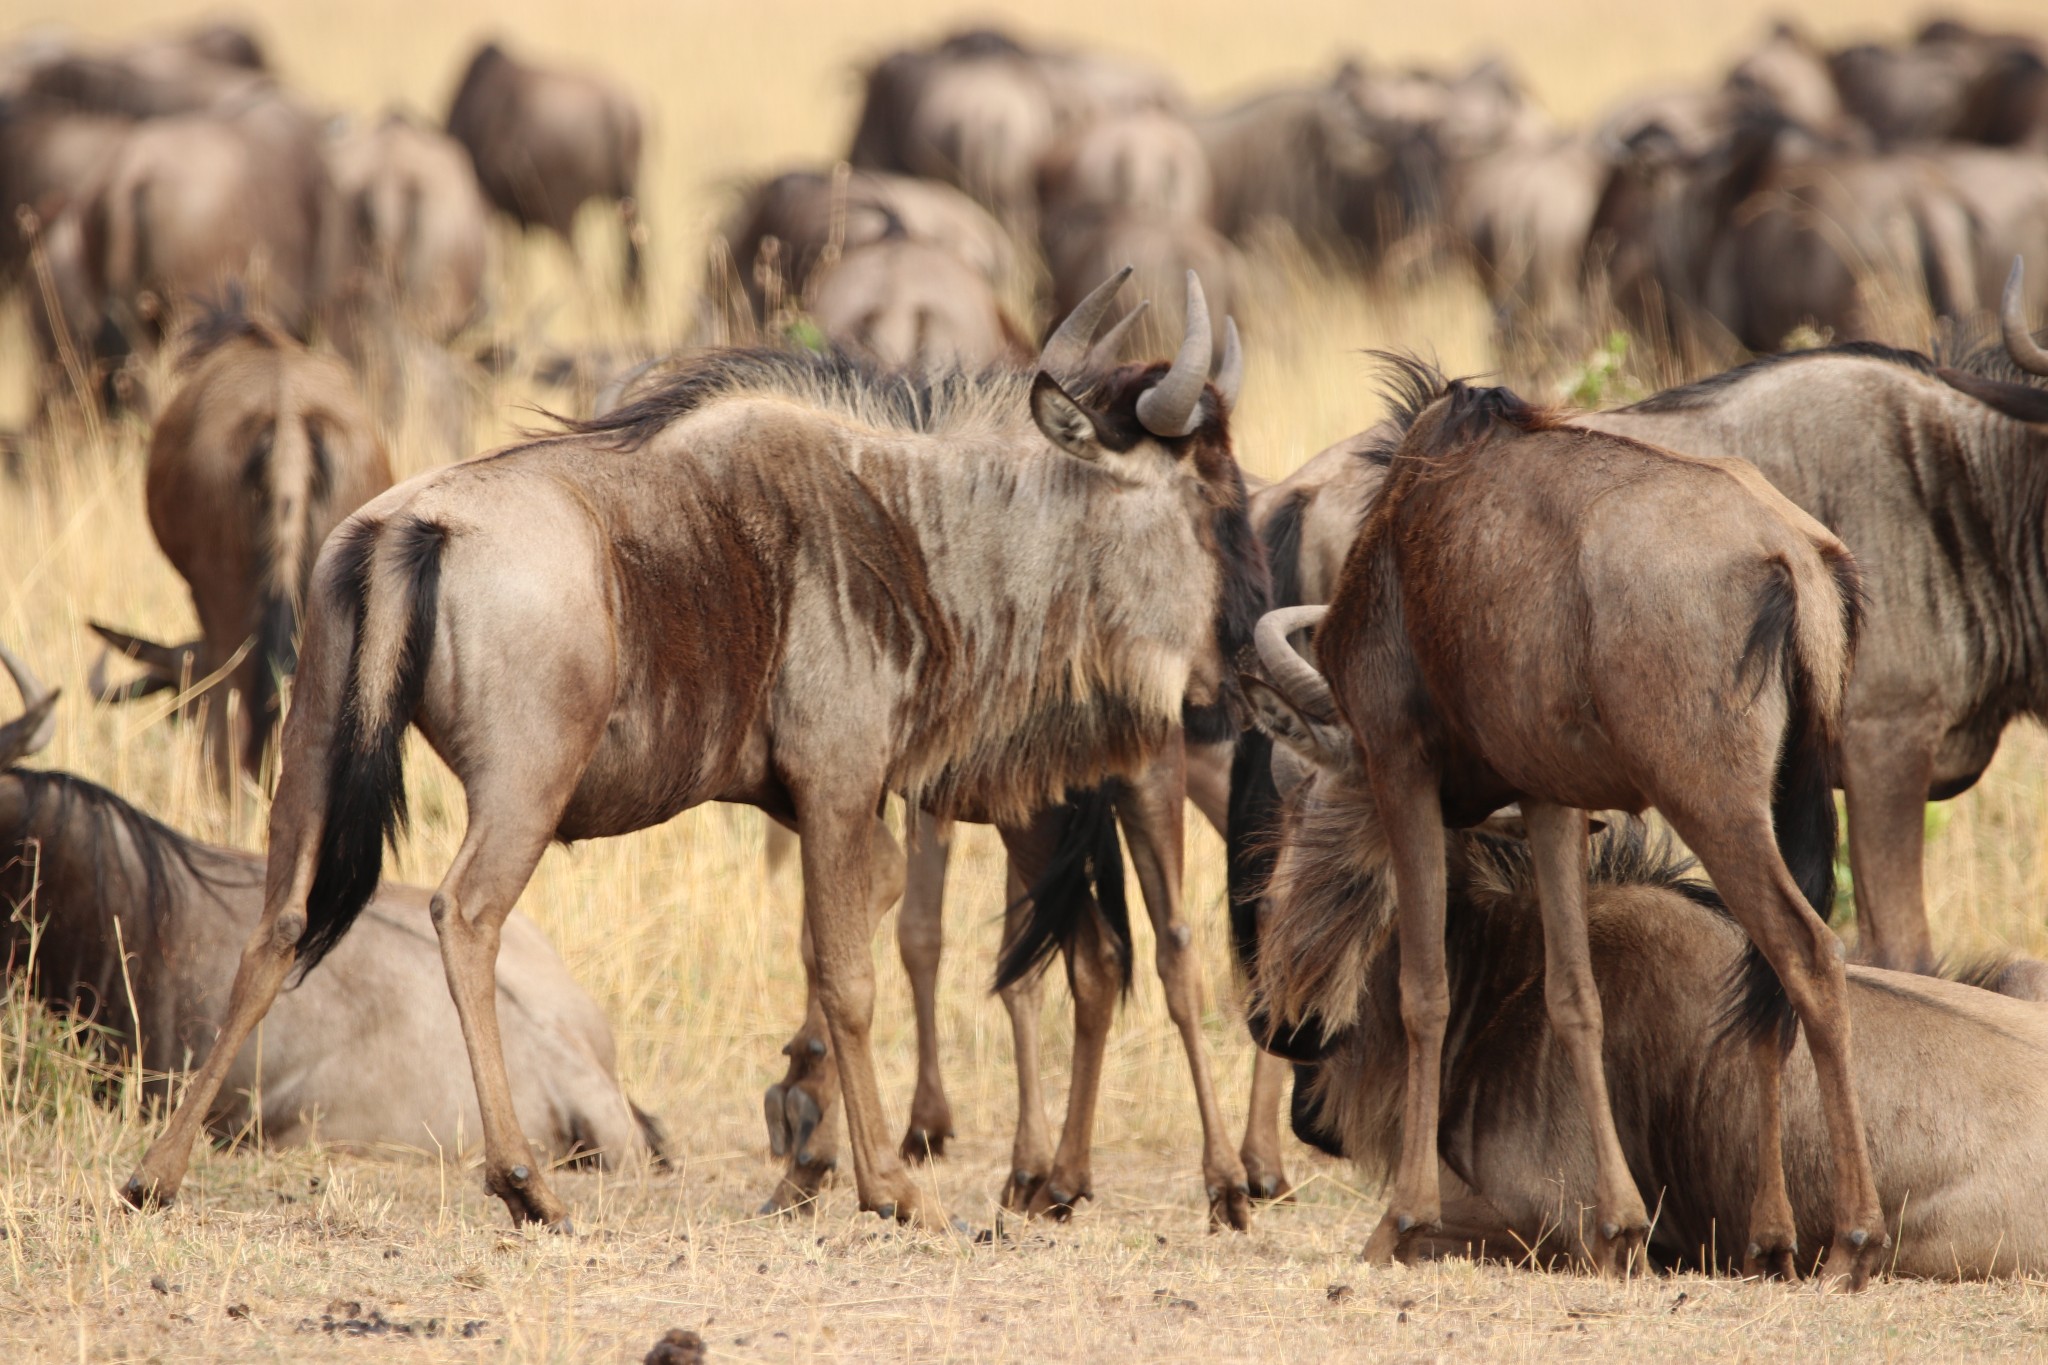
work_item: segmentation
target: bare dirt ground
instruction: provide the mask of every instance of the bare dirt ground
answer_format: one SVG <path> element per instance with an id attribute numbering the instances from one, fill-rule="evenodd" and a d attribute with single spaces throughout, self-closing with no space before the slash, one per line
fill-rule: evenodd
<path id="1" fill-rule="evenodd" d="M 1003 1011 L 987 994 L 1003 885 L 994 841 L 970 830 L 956 853 L 940 1024 L 960 1138 L 928 1177 L 969 1236 L 900 1231 L 854 1211 L 850 1189 L 834 1188 L 814 1215 L 762 1219 L 754 1212 L 773 1182 L 757 1106 L 803 1005 L 793 887 L 764 879 L 758 816 L 707 809 L 634 837 L 549 853 L 523 903 L 615 1022 L 627 1089 L 665 1123 L 678 1159 L 672 1172 L 561 1175 L 579 1230 L 573 1238 L 514 1231 L 462 1151 L 427 1157 L 312 1150 L 203 1152 L 177 1208 L 137 1217 L 112 1193 L 158 1125 L 136 1105 L 133 1077 L 95 1072 L 65 1029 L 12 993 L 0 1014 L 0 1360 L 637 1359 L 670 1327 L 701 1333 L 711 1360 L 864 1359 L 1890 1359 L 2048 1356 L 2048 1297 L 2042 1284 L 1882 1284 L 1860 1297 L 1691 1276 L 1620 1283 L 1464 1263 L 1369 1271 L 1353 1259 L 1380 1207 L 1346 1167 L 1290 1146 L 1297 1202 L 1262 1212 L 1247 1237 L 1205 1231 L 1194 1107 L 1140 927 L 1138 982 L 1111 1040 L 1092 1202 L 1069 1224 L 1019 1224 L 996 1217 L 1015 1101 Z M 1325 69 L 1340 51 L 1442 62 L 1506 50 L 1560 118 L 1579 118 L 1621 92 L 1663 79 L 1703 79 L 1764 24 L 1761 0 L 1640 7 L 1458 0 L 1422 7 L 1015 4 L 850 6 L 767 0 L 744 11 L 716 5 L 360 2 L 256 15 L 288 80 L 319 101 L 367 114 L 389 99 L 438 111 L 471 40 L 490 30 L 527 49 L 611 68 L 645 94 L 656 113 L 650 149 L 651 306 L 636 316 L 613 303 L 602 242 L 581 270 L 550 245 L 500 239 L 493 336 L 659 344 L 684 332 L 705 238 L 735 175 L 828 157 L 844 142 L 857 60 L 966 16 L 1154 58 L 1206 99 Z M 47 764 L 88 775 L 201 838 L 261 848 L 261 792 L 213 793 L 192 732 L 156 706 L 97 710 L 81 699 L 94 617 L 169 639 L 190 635 L 191 606 L 142 522 L 142 424 L 127 418 L 100 428 L 65 427 L 25 450 L 22 480 L 0 479 L 0 636 L 68 690 Z M 1484 302 L 1462 279 L 1377 295 L 1272 262 L 1236 436 L 1247 467 L 1274 476 L 1378 415 L 1365 347 L 1407 344 L 1471 372 L 1491 366 Z M 1984 783 L 1948 808 L 1930 844 L 1930 896 L 1943 949 L 2048 952 L 2048 742 L 2017 732 Z M 1207 946 L 1208 1032 L 1231 1121 L 1240 1121 L 1250 1062 L 1224 946 L 1222 849 L 1204 827 L 1191 832 L 1187 903 Z M 417 742 L 409 761 L 415 827 L 390 872 L 431 884 L 461 837 L 462 794 Z M 111 37 L 213 8 L 113 0 L 14 0 L 0 16 L 0 40 L 49 19 Z M 909 1005 L 884 922 L 876 1037 L 885 1096 L 905 1104 L 912 1070 Z M 484 381 L 475 445 L 481 450 L 571 399 L 514 374 Z M 1919 0 L 1823 1 L 1804 8 L 1823 37 L 1895 32 L 1921 17 Z M 19 425 L 33 404 L 19 317 L 0 320 L 0 424 Z M 1045 1005 L 1053 1098 L 1064 1095 L 1065 1000 L 1055 984 Z M 391 433 L 406 472 L 436 459 L 410 427 Z M 2027 2 L 1972 7 L 1983 22 L 2039 23 Z"/>

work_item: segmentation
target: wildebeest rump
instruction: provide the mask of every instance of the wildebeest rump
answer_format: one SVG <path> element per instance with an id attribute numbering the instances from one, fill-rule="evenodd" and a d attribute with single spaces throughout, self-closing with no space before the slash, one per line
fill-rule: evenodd
<path id="1" fill-rule="evenodd" d="M 438 130 L 427 128 L 402 112 L 391 111 L 369 125 L 350 128 L 329 140 L 328 159 L 352 240 L 354 267 L 365 272 L 406 321 L 437 342 L 446 342 L 482 313 L 489 212 L 466 149 Z"/>
<path id="2" fill-rule="evenodd" d="M 644 237 L 637 202 L 643 119 L 635 98 L 611 80 L 593 74 L 535 67 L 514 59 L 495 43 L 487 43 L 471 58 L 451 103 L 445 129 L 469 151 L 481 189 L 494 205 L 523 226 L 551 230 L 569 244 L 577 209 L 591 198 L 613 200 L 622 219 L 625 292 L 636 296 L 641 286 L 641 251 Z"/>
<path id="3" fill-rule="evenodd" d="M 1855 631 L 1855 569 L 1844 546 L 1738 460 L 1707 461 L 1612 437 L 1591 441 L 1502 390 L 1470 390 L 1413 361 L 1396 360 L 1401 439 L 1314 644 L 1328 684 L 1284 640 L 1310 607 L 1268 617 L 1259 627 L 1261 658 L 1293 700 L 1283 724 L 1311 730 L 1340 714 L 1356 741 L 1328 741 L 1333 763 L 1365 758 L 1349 804 L 1376 808 L 1388 834 L 1398 893 L 1409 1067 L 1402 1156 L 1392 1201 L 1366 1252 L 1383 1259 L 1440 1217 L 1434 1140 L 1445 1020 L 1443 833 L 1519 800 L 1542 878 L 1549 1010 L 1570 1050 L 1601 1176 L 1593 1256 L 1616 1268 L 1643 1242 L 1648 1218 L 1616 1137 L 1601 1061 L 1597 993 L 1590 978 L 1582 907 L 1587 810 L 1658 808 L 1704 861 L 1759 950 L 1748 1045 L 1764 1092 L 1753 1238 L 1760 1265 L 1789 1272 L 1795 1234 L 1778 1152 L 1777 1097 L 1788 995 L 1820 1067 L 1832 1141 L 1837 1229 L 1828 1272 L 1860 1285 L 1879 1264 L 1884 1239 L 1856 1097 L 1848 1082 L 1849 1049 L 1835 941 L 1809 902 L 1830 902 L 1835 820 L 1828 766 Z M 1287 963 L 1281 1022 L 1316 1013 L 1338 1025 L 1356 1003 L 1333 989 L 1355 959 L 1337 951 L 1320 961 Z M 1297 865 L 1283 847 L 1272 894 L 1284 903 Z"/>
<path id="4" fill-rule="evenodd" d="M 1066 792 L 1145 762 L 1169 739 L 1185 707 L 1223 705 L 1235 690 L 1225 666 L 1255 604 L 1231 596 L 1230 556 L 1253 551 L 1227 429 L 1198 339 L 1164 364 L 1076 374 L 1117 278 L 1053 336 L 1035 375 L 877 376 L 841 358 L 766 352 L 709 353 L 657 393 L 582 428 L 418 478 L 366 507 L 331 540 L 315 571 L 272 825 L 265 915 L 238 970 L 226 1039 L 239 1045 L 297 961 L 309 967 L 347 930 L 403 809 L 399 742 L 415 722 L 466 785 L 470 827 L 433 904 L 485 1117 L 487 1186 L 520 1218 L 560 1224 L 566 1216 L 517 1130 L 486 984 L 500 923 L 548 842 L 630 832 L 709 799 L 751 803 L 799 827 L 819 991 L 844 1089 L 861 1206 L 905 1219 L 919 1216 L 919 1193 L 887 1142 L 868 1040 L 874 990 L 868 942 L 874 909 L 896 900 L 900 855 L 877 811 L 893 789 L 942 814 L 965 807 L 1020 821 Z M 137 1204 L 174 1195 L 221 1072 L 210 1064 L 127 1188 Z"/>
<path id="5" fill-rule="evenodd" d="M 1666 843 L 1628 819 L 1595 836 L 1589 863 L 1588 932 L 1604 1017 L 1604 1051 L 1622 1144 L 1645 1202 L 1659 1210 L 1648 1251 L 1659 1265 L 1739 1274 L 1755 1180 L 1754 1132 L 1759 1100 L 1751 1067 L 1726 1033 L 1725 1000 L 1700 985 L 1730 979 L 1739 969 L 1745 940 L 1718 897 Z M 1851 966 L 1846 996 L 1857 1041 L 1856 1083 L 1872 1133 L 1872 1169 L 1896 1248 L 1888 1272 L 1939 1279 L 2039 1273 L 2048 1260 L 2032 1210 L 2048 1195 L 2048 1170 L 2012 1156 L 2048 1134 L 2048 1095 L 2035 1080 L 2048 1056 L 2048 1009 L 1968 985 Z M 1452 895 L 1446 922 L 1449 1011 L 1440 1153 L 1448 1190 L 1442 1233 L 1413 1248 L 1417 1254 L 1480 1254 L 1539 1265 L 1578 1258 L 1597 1185 L 1565 1050 L 1541 1005 L 1545 966 L 1533 865 L 1526 842 L 1479 831 L 1449 835 Z M 1294 1111 L 1299 1134 L 1384 1173 L 1398 1152 L 1402 1082 L 1397 948 L 1390 942 L 1365 965 L 1357 1020 L 1296 1078 L 1307 1094 Z M 1784 1148 L 1805 1270 L 1830 1236 L 1828 1146 L 1812 1059 L 1802 1045 L 1787 1059 Z M 1379 918 L 1392 915 L 1390 871 L 1345 828 L 1344 847 L 1325 848 L 1347 873 L 1324 882 L 1325 893 L 1380 901 Z M 2007 974 L 1995 969 L 1972 974 L 1985 983 Z"/>
<path id="6" fill-rule="evenodd" d="M 149 817 L 110 791 L 70 774 L 16 766 L 50 737 L 54 696 L 1 647 L 29 708 L 24 719 L 0 730 L 0 898 L 16 912 L 0 923 L 0 957 L 9 973 L 32 971 L 39 998 L 106 1031 L 99 1036 L 141 1065 L 153 1097 L 168 1097 L 171 1078 L 209 1055 L 227 1006 L 221 986 L 260 912 L 263 858 L 193 840 Z M 284 997 L 268 1018 L 262 1039 L 241 1048 L 205 1124 L 220 1139 L 253 1132 L 270 1146 L 322 1141 L 361 1147 L 461 1150 L 482 1131 L 468 1064 L 459 1046 L 422 889 L 385 882 L 365 908 L 360 931 L 335 953 L 327 970 Z M 551 1160 L 581 1155 L 626 1168 L 661 1152 L 658 1130 L 621 1093 L 610 1025 L 530 921 L 515 913 L 508 921 L 497 990 L 508 1052 L 519 1061 L 514 1103 L 528 1132 Z"/>
<path id="7" fill-rule="evenodd" d="M 178 650 L 143 649 L 154 686 L 185 687 L 219 676 L 209 695 L 208 731 L 217 771 L 225 782 L 236 764 L 258 774 L 279 712 L 279 679 L 293 670 L 294 635 L 317 553 L 334 526 L 393 482 L 388 458 L 345 368 L 335 358 L 311 352 L 270 324 L 249 315 L 235 301 L 207 316 L 189 333 L 182 363 L 188 377 L 160 415 L 151 438 L 145 489 L 150 526 L 166 556 L 190 586 L 202 633 L 188 660 Z M 230 691 L 239 710 L 230 716 Z"/>

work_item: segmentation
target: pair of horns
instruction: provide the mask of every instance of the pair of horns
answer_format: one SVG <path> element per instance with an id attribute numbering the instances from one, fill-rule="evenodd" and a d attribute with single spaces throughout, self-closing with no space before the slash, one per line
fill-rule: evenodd
<path id="1" fill-rule="evenodd" d="M 1184 340 L 1167 374 L 1138 398 L 1138 419 L 1154 435 L 1171 438 L 1189 435 L 1198 423 L 1201 395 L 1210 378 L 1209 365 L 1212 332 L 1206 299 L 1196 272 L 1188 270 Z M 1133 270 L 1128 265 L 1090 292 L 1072 311 L 1046 342 L 1039 359 L 1040 369 L 1065 386 L 1090 367 L 1091 357 L 1112 355 L 1115 347 L 1146 305 L 1142 304 L 1117 322 L 1099 343 L 1092 343 L 1097 326 Z M 1234 319 L 1226 317 L 1223 355 L 1214 379 L 1226 413 L 1235 407 L 1243 380 L 1243 355 Z"/>
<path id="2" fill-rule="evenodd" d="M 23 661 L 0 644 L 0 663 L 11 676 L 22 697 L 25 708 L 22 715 L 0 728 L 0 769 L 10 766 L 16 761 L 47 746 L 54 737 L 55 729 L 54 704 L 59 694 L 40 682 Z"/>
<path id="3" fill-rule="evenodd" d="M 2003 293 L 2000 316 L 2004 338 L 2009 356 L 2019 369 L 2032 375 L 2048 377 L 2048 353 L 2035 338 L 2027 324 L 2024 305 L 2024 257 L 2016 257 Z"/>

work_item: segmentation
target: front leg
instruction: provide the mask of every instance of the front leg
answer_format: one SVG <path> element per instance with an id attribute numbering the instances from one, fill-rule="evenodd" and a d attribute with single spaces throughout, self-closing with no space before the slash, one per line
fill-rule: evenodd
<path id="1" fill-rule="evenodd" d="M 1842 751 L 1850 859 L 1861 944 L 1873 966 L 1931 974 L 1936 966 L 1925 905 L 1924 880 L 1925 804 L 1933 769 L 1934 737 L 1912 720 L 1850 720 L 1844 727 Z"/>
<path id="2" fill-rule="evenodd" d="M 880 793 L 858 802 L 806 793 L 798 797 L 806 925 L 813 950 L 817 997 L 825 1019 L 846 1108 L 847 1131 L 860 1207 L 904 1222 L 919 1219 L 919 1193 L 892 1144 L 887 1140 L 871 1045 L 875 983 L 871 944 L 875 921 L 902 892 L 902 851 L 877 815 Z"/>

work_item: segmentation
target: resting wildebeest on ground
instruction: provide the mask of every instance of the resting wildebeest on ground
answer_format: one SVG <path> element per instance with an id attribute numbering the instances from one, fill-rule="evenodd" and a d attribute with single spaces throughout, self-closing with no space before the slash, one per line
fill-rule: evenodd
<path id="1" fill-rule="evenodd" d="M 1778 489 L 1834 531 L 1861 560 L 1869 606 L 1856 667 L 1846 694 L 1840 758 L 1861 944 L 1875 964 L 1925 972 L 1935 965 L 1923 896 L 1923 803 L 1952 797 L 1972 786 L 1992 760 L 2008 722 L 2048 713 L 2048 678 L 2038 661 L 2048 630 L 2039 511 L 2048 495 L 2048 397 L 2037 380 L 2048 368 L 2018 306 L 2022 280 L 2016 265 L 2005 313 L 2006 352 L 1990 347 L 1948 367 L 1918 353 L 1873 346 L 1841 346 L 1768 358 L 1614 412 L 1577 419 L 1584 425 L 1706 456 L 1737 456 L 1751 460 Z"/>
<path id="2" fill-rule="evenodd" d="M 1630 817 L 1593 837 L 1586 917 L 1617 1128 L 1639 1189 L 1658 1213 L 1647 1250 L 1659 1266 L 1741 1274 L 1756 1176 L 1757 1083 L 1738 1040 L 1728 1036 L 1725 999 L 1702 984 L 1730 981 L 1741 969 L 1745 940 L 1720 898 L 1669 845 Z M 2048 1166 L 2012 1156 L 2048 1136 L 2048 1090 L 2037 1081 L 2048 1058 L 2048 1011 L 2039 1003 L 2042 963 L 1988 963 L 1968 985 L 1851 966 L 1845 996 L 1857 1040 L 1856 1088 L 1871 1127 L 1873 1175 L 1895 1247 L 1886 1272 L 1939 1279 L 2041 1273 L 2048 1251 L 2032 1213 L 2048 1198 Z M 1446 920 L 1447 1017 L 1443 1114 L 1436 1147 L 1448 1196 L 1440 1231 L 1409 1246 L 1412 1255 L 1482 1255 L 1538 1266 L 1586 1260 L 1598 1181 L 1565 1044 L 1543 1007 L 1546 967 L 1534 862 L 1526 841 L 1482 830 L 1447 834 L 1451 894 Z M 1264 927 L 1279 963 L 1313 951 L 1332 920 L 1371 942 L 1358 967 L 1353 1021 L 1297 1072 L 1299 1136 L 1384 1177 L 1399 1153 L 1404 1068 L 1389 851 L 1367 805 L 1344 793 L 1361 779 L 1355 754 L 1337 753 L 1334 768 L 1309 746 L 1310 777 L 1290 796 L 1279 906 Z M 1802 1245 L 1824 1246 L 1830 1234 L 1829 1149 L 1812 1058 L 1802 1046 L 1787 1060 L 1784 1109 L 1786 1162 Z"/>
<path id="3" fill-rule="evenodd" d="M 82 777 L 16 766 L 52 738 L 55 696 L 4 648 L 0 650 L 25 702 L 25 715 L 0 728 L 0 901 L 14 911 L 0 925 L 0 958 L 9 974 L 32 971 L 38 998 L 105 1030 L 104 1041 L 145 1069 L 152 1098 L 168 1098 L 170 1078 L 207 1057 L 227 1008 L 221 984 L 260 913 L 263 858 L 189 839 Z M 254 1131 L 266 1145 L 337 1142 L 359 1147 L 461 1150 L 482 1131 L 466 1058 L 459 1047 L 422 889 L 384 882 L 367 905 L 360 930 L 336 951 L 327 970 L 285 995 L 267 1018 L 262 1038 L 241 1047 L 203 1118 L 210 1134 L 226 1140 Z M 623 1168 L 661 1154 L 658 1128 L 623 1095 L 615 1075 L 613 1036 L 599 1006 L 578 987 L 536 926 L 517 913 L 509 918 L 497 973 L 507 1052 L 518 1060 L 514 1106 L 550 1160 L 582 1156 Z"/>
<path id="4" fill-rule="evenodd" d="M 922 1215 L 920 1193 L 886 1138 L 870 1046 L 873 919 L 900 893 L 900 852 L 878 813 L 891 789 L 930 809 L 1020 822 L 1066 793 L 1147 764 L 1172 739 L 1184 705 L 1229 705 L 1236 693 L 1227 662 L 1247 632 L 1227 591 L 1232 558 L 1250 543 L 1242 482 L 1200 346 L 1184 346 L 1173 363 L 1078 371 L 1118 275 L 1048 339 L 1037 370 L 938 377 L 875 374 L 841 356 L 712 351 L 681 367 L 666 387 L 601 419 L 413 480 L 367 506 L 331 538 L 314 572 L 272 826 L 264 916 L 238 968 L 223 1047 L 241 1045 L 296 962 L 309 970 L 346 931 L 404 814 L 400 743 L 415 722 L 464 784 L 470 825 L 433 907 L 477 1083 L 486 1132 L 486 1185 L 517 1218 L 562 1225 L 568 1212 L 536 1168 L 512 1108 L 487 980 L 501 923 L 548 843 L 644 829 L 708 799 L 753 804 L 799 829 L 817 988 L 841 1079 L 861 1208 L 908 1220 Z M 209 1063 L 125 1190 L 137 1205 L 173 1197 L 223 1070 Z"/>
<path id="5" fill-rule="evenodd" d="M 623 235 L 625 293 L 637 299 L 641 286 L 641 253 L 645 232 L 639 217 L 637 196 L 643 120 L 637 101 L 614 81 L 594 74 L 536 67 L 515 60 L 494 43 L 487 43 L 472 57 L 450 106 L 446 131 L 468 151 L 485 196 L 524 228 L 550 229 L 573 249 L 572 231 L 577 210 L 590 198 L 614 201 Z"/>
<path id="6" fill-rule="evenodd" d="M 154 425 L 145 479 L 149 523 L 163 552 L 190 587 L 202 634 L 192 646 L 169 647 L 117 637 L 150 671 L 141 684 L 94 690 L 105 698 L 212 682 L 206 692 L 209 744 L 219 780 L 229 782 L 236 764 L 258 776 L 279 711 L 279 680 L 293 669 L 294 636 L 319 548 L 337 524 L 393 483 L 387 456 L 345 368 L 335 359 L 309 350 L 233 301 L 201 320 L 187 335 L 181 366 L 188 377 Z"/>
<path id="7" fill-rule="evenodd" d="M 1500 389 L 1474 390 L 1410 359 L 1393 358 L 1399 441 L 1387 450 L 1388 473 L 1328 608 L 1294 608 L 1260 622 L 1261 658 L 1299 712 L 1351 728 L 1390 845 L 1398 893 L 1408 1080 L 1401 1159 L 1391 1202 L 1365 1252 L 1384 1261 L 1441 1220 L 1435 1142 L 1447 998 L 1443 965 L 1444 829 L 1470 826 L 1518 800 L 1542 882 L 1549 1009 L 1571 1056 L 1600 1174 L 1592 1258 L 1605 1268 L 1623 1268 L 1642 1247 L 1648 1217 L 1616 1136 L 1601 1059 L 1599 1006 L 1587 956 L 1583 910 L 1588 810 L 1657 808 L 1704 863 L 1753 942 L 1744 1035 L 1762 1090 L 1751 1264 L 1789 1274 L 1796 1233 L 1779 1155 L 1777 1094 L 1795 1015 L 1816 1060 L 1832 1145 L 1836 1229 L 1827 1274 L 1864 1284 L 1886 1247 L 1850 1065 L 1842 969 L 1835 940 L 1813 906 L 1830 904 L 1835 825 L 1829 765 L 1856 628 L 1856 568 L 1842 544 L 1739 460 L 1703 460 L 1583 430 Z M 1356 968 L 1354 956 L 1285 963 L 1274 1013 L 1281 1024 L 1330 1015 L 1328 983 Z M 1313 615 L 1323 679 L 1285 641 Z"/>

